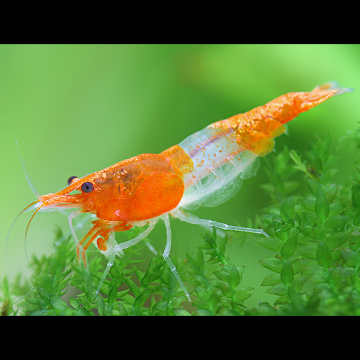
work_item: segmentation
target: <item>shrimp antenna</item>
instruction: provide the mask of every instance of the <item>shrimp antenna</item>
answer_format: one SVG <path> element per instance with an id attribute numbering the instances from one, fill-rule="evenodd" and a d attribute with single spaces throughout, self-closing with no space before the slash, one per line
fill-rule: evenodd
<path id="1" fill-rule="evenodd" d="M 24 243 L 25 247 L 25 251 L 27 263 L 29 264 L 28 255 L 27 257 L 26 240 L 28 231 L 30 224 L 32 221 L 37 212 L 40 210 L 43 205 L 41 202 L 40 205 L 33 214 L 30 219 L 27 226 L 25 233 Z"/>
<path id="2" fill-rule="evenodd" d="M 41 204 L 40 200 L 36 200 L 30 204 L 17 215 L 12 224 L 9 230 L 6 240 L 6 255 L 8 258 L 7 249 L 8 241 L 10 233 L 16 221 L 19 217 L 22 214 L 27 211 L 29 211 L 39 207 L 42 203 Z"/>
<path id="3" fill-rule="evenodd" d="M 10 233 L 16 221 L 21 214 L 26 211 L 32 210 L 39 207 L 42 203 L 42 198 L 37 191 L 35 187 L 32 183 L 28 175 L 21 157 L 16 137 L 15 136 L 15 140 L 18 154 L 22 168 L 29 186 L 33 193 L 33 194 L 39 199 L 33 202 L 20 212 L 14 220 L 9 230 L 6 240 L 6 255 L 8 258 L 7 249 L 8 241 Z M 25 249 L 26 251 L 26 246 Z"/>
<path id="4" fill-rule="evenodd" d="M 15 140 L 17 148 L 18 154 L 23 171 L 28 184 L 34 195 L 41 201 L 42 201 L 42 199 L 40 195 L 31 181 L 29 176 L 27 172 L 24 164 L 20 155 L 18 144 L 16 138 L 15 139 Z"/>

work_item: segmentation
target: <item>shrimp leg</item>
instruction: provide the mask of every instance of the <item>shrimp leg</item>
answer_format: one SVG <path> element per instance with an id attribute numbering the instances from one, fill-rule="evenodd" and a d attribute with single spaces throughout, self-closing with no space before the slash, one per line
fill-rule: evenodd
<path id="1" fill-rule="evenodd" d="M 188 299 L 190 302 L 190 297 L 188 292 L 179 275 L 174 264 L 172 262 L 169 256 L 171 247 L 171 230 L 170 226 L 169 215 L 165 214 L 161 216 L 165 224 L 167 236 L 167 240 L 165 248 L 163 254 L 163 256 L 167 264 L 177 280 Z"/>
<path id="2" fill-rule="evenodd" d="M 202 226 L 209 227 L 215 227 L 220 228 L 226 230 L 240 231 L 260 234 L 264 235 L 268 237 L 270 236 L 264 231 L 265 230 L 259 229 L 249 228 L 229 225 L 227 224 L 205 219 L 200 219 L 186 216 L 178 210 L 176 210 L 171 212 L 172 215 L 176 217 L 182 221 Z"/>
<path id="3" fill-rule="evenodd" d="M 79 243 L 79 241 L 76 234 L 72 223 L 72 219 L 76 217 L 83 212 L 80 210 L 76 210 L 69 214 L 68 219 L 69 225 L 71 232 L 72 235 L 77 243 Z"/>
<path id="4" fill-rule="evenodd" d="M 109 259 L 107 265 L 107 266 L 98 285 L 98 287 L 96 291 L 96 294 L 98 294 L 103 283 L 110 269 L 114 263 L 116 255 L 120 257 L 122 257 L 118 254 L 121 254 L 123 249 L 125 249 L 135 245 L 147 236 L 148 236 L 155 226 L 157 222 L 158 218 L 154 218 L 149 220 L 149 225 L 147 229 L 142 233 L 136 237 L 130 240 L 116 245 L 111 249 L 110 248 Z"/>
<path id="5" fill-rule="evenodd" d="M 149 220 L 149 225 L 147 229 L 142 233 L 136 237 L 130 240 L 116 245 L 113 250 L 117 253 L 118 252 L 122 250 L 130 247 L 133 246 L 139 242 L 147 236 L 153 229 L 157 222 L 158 218 L 154 218 Z"/>
<path id="6" fill-rule="evenodd" d="M 118 254 L 122 252 L 120 250 L 118 253 L 114 251 L 110 251 L 109 259 L 107 265 L 107 266 L 100 280 L 96 291 L 96 294 L 97 296 L 105 279 L 107 275 L 114 263 L 116 255 L 117 255 L 121 256 Z M 115 242 L 114 236 L 112 235 L 111 235 L 109 240 L 113 240 Z"/>

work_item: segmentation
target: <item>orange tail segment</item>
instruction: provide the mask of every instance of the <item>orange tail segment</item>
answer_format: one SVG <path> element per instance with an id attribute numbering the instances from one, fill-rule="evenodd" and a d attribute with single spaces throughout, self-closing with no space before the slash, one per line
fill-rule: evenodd
<path id="1" fill-rule="evenodd" d="M 333 96 L 346 92 L 352 91 L 352 88 L 341 88 L 335 83 L 329 83 L 315 87 L 311 92 L 295 92 L 286 94 L 281 96 L 262 106 L 253 109 L 243 114 L 236 115 L 226 120 L 236 132 L 236 141 L 242 146 L 260 156 L 264 156 L 272 150 L 274 146 L 274 138 L 282 134 L 285 130 L 284 124 L 290 121 L 300 114 L 323 102 Z"/>

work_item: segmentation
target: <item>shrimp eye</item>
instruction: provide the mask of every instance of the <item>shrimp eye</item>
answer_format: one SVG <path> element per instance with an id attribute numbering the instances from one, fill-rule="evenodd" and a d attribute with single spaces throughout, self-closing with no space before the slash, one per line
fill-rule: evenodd
<path id="1" fill-rule="evenodd" d="M 76 176 L 71 176 L 67 181 L 68 185 L 70 185 L 71 184 L 73 180 L 79 178 Z"/>
<path id="2" fill-rule="evenodd" d="M 94 185 L 90 182 L 86 182 L 82 184 L 81 189 L 83 192 L 88 193 L 92 192 L 94 189 Z"/>

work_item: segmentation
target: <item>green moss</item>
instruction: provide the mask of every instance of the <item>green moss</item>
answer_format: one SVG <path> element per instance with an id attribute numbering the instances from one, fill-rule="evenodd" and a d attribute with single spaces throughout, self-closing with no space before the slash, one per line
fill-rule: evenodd
<path id="1" fill-rule="evenodd" d="M 233 233 L 228 232 L 225 237 L 217 236 L 216 231 L 203 235 L 203 244 L 181 259 L 173 258 L 180 276 L 189 290 L 193 302 L 189 302 L 161 255 L 146 256 L 150 261 L 147 265 L 141 253 L 147 251 L 144 241 L 125 251 L 125 258 L 116 260 L 102 286 L 99 295 L 95 291 L 106 265 L 103 258 L 96 252 L 92 253 L 88 269 L 78 265 L 75 256 L 75 243 L 69 238 L 64 238 L 61 231 L 57 231 L 54 243 L 54 253 L 49 257 L 33 257 L 30 264 L 34 276 L 24 282 L 19 275 L 11 285 L 5 276 L 0 283 L 3 315 L 220 315 L 360 315 L 360 253 L 360 171 L 356 166 L 350 177 L 340 184 L 333 181 L 338 159 L 333 153 L 334 147 L 329 139 L 314 142 L 304 161 L 295 151 L 290 151 L 285 147 L 282 151 L 268 155 L 263 165 L 269 181 L 261 186 L 269 195 L 270 203 L 252 226 L 263 228 L 271 237 L 242 233 L 235 236 L 254 241 L 272 252 L 271 256 L 259 260 L 260 265 L 272 272 L 264 278 L 261 285 L 268 287 L 267 293 L 274 295 L 274 304 L 262 301 L 255 307 L 246 306 L 246 300 L 256 291 L 257 283 L 250 287 L 242 287 L 242 277 L 246 267 L 233 264 L 226 252 Z M 359 131 L 339 139 L 339 144 L 352 142 L 359 149 Z M 307 190 L 296 193 L 297 188 L 304 188 L 305 183 Z M 68 297 L 70 286 L 73 296 Z M 22 301 L 13 302 L 23 295 Z"/>

